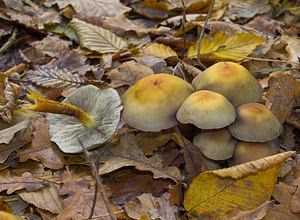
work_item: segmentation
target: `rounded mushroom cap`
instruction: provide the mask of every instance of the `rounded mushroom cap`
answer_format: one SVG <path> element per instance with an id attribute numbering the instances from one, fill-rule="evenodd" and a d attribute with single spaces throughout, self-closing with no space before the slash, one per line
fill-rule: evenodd
<path id="1" fill-rule="evenodd" d="M 237 119 L 234 123 L 229 126 L 229 131 L 231 132 L 232 136 L 240 140 L 251 142 L 264 142 L 269 141 L 279 136 L 282 130 L 282 125 L 273 113 L 265 106 L 261 104 L 257 103 L 249 103 L 241 105 L 237 108 Z"/>
<path id="2" fill-rule="evenodd" d="M 255 160 L 268 156 L 270 156 L 277 153 L 278 147 L 274 146 L 267 142 L 263 143 L 251 142 L 238 141 L 235 146 L 234 154 L 232 159 L 230 161 L 230 165 L 236 165 L 254 160 Z"/>
<path id="3" fill-rule="evenodd" d="M 209 158 L 215 160 L 224 160 L 229 158 L 232 157 L 236 140 L 232 138 L 228 130 L 226 129 L 220 129 L 218 130 L 208 130 L 201 133 L 195 136 L 193 140 L 193 144 L 199 148 L 204 155 Z"/>
<path id="4" fill-rule="evenodd" d="M 247 69 L 240 65 L 236 63 L 230 62 L 220 62 L 213 65 L 194 78 L 192 82 L 193 87 L 197 90 L 205 89 L 217 92 L 223 95 L 235 106 L 246 103 L 257 102 L 261 98 L 262 94 L 262 89 L 260 85 Z"/>
<path id="5" fill-rule="evenodd" d="M 176 115 L 179 122 L 186 124 L 187 123 L 191 123 L 200 128 L 205 129 L 214 129 L 221 128 L 225 127 L 235 121 L 236 115 L 235 109 L 231 103 L 222 95 L 218 93 L 206 90 L 202 90 L 193 93 L 185 100 L 178 110 Z"/>
<path id="6" fill-rule="evenodd" d="M 147 76 L 139 80 L 122 95 L 122 103 L 124 107 L 123 114 L 123 119 L 126 123 L 135 128 L 140 130 L 153 132 L 172 127 L 177 124 L 176 115 L 177 110 L 183 102 L 194 90 L 190 84 L 178 77 L 173 75 L 161 73 Z"/>

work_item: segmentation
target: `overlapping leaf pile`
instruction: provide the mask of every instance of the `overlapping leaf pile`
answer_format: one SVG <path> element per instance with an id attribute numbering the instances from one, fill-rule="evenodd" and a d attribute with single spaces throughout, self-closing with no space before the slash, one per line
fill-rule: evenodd
<path id="1" fill-rule="evenodd" d="M 212 1 L 208 0 L 130 0 L 126 1 L 112 0 L 24 0 L 14 1 L 0 0 L 0 198 L 0 219 L 75 219 L 114 219 L 108 210 L 105 196 L 100 191 L 95 196 L 95 180 L 90 169 L 90 165 L 83 153 L 69 154 L 62 152 L 52 140 L 49 131 L 51 124 L 49 115 L 29 110 L 30 101 L 25 94 L 33 91 L 59 103 L 73 92 L 87 85 L 92 85 L 101 89 L 114 88 L 120 96 L 137 81 L 145 76 L 161 73 L 177 75 L 190 83 L 195 76 L 202 73 L 203 65 L 199 65 L 198 57 L 206 67 L 220 61 L 238 62 L 247 68 L 256 78 L 264 89 L 264 99 L 260 101 L 272 111 L 283 125 L 283 131 L 280 137 L 272 142 L 279 154 L 231 167 L 232 160 L 214 161 L 203 156 L 199 149 L 190 142 L 200 130 L 188 124 L 154 133 L 138 131 L 120 121 L 113 136 L 104 143 L 94 146 L 90 151 L 100 176 L 114 216 L 118 219 L 166 220 L 189 219 L 239 219 L 300 220 L 300 163 L 299 159 L 300 145 L 300 62 L 300 13 L 299 1 L 274 1 L 250 0 L 241 2 L 236 0 L 216 0 L 208 24 L 204 27 L 204 21 Z M 72 129 L 68 123 L 59 127 L 60 131 Z M 199 47 L 199 36 L 203 28 L 204 36 Z M 111 123 L 103 122 L 107 129 Z M 86 140 L 93 135 L 94 129 Z M 108 116 L 113 112 L 104 112 Z M 81 104 L 90 99 L 86 98 Z"/>

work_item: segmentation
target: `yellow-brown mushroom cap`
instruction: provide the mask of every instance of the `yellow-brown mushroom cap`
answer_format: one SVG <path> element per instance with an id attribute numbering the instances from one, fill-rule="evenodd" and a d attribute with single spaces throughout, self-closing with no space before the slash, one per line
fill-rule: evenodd
<path id="1" fill-rule="evenodd" d="M 218 93 L 212 91 L 204 90 L 199 91 L 195 92 L 188 97 L 183 103 L 178 110 L 177 114 L 176 114 L 178 121 L 185 124 L 188 123 L 194 124 L 196 126 L 203 129 L 213 129 L 222 128 L 227 126 L 231 124 L 235 120 L 236 116 L 235 109 L 231 103 L 222 95 Z"/>
<path id="2" fill-rule="evenodd" d="M 236 63 L 230 62 L 220 62 L 213 65 L 194 78 L 192 82 L 193 87 L 197 90 L 201 90 L 205 89 L 217 92 L 223 95 L 235 106 L 246 103 L 257 102 L 261 98 L 262 94 L 262 89 L 260 85 L 247 69 L 240 65 Z"/>
<path id="3" fill-rule="evenodd" d="M 234 154 L 232 159 L 230 159 L 230 165 L 236 165 L 247 162 L 255 160 L 275 154 L 277 153 L 278 147 L 267 142 L 263 143 L 251 142 L 238 141 L 235 146 Z"/>
<path id="4" fill-rule="evenodd" d="M 232 136 L 240 140 L 251 142 L 266 142 L 271 140 L 279 136 L 282 130 L 282 125 L 273 113 L 265 106 L 261 104 L 257 103 L 249 103 L 241 105 L 237 108 L 237 120 L 233 124 L 229 126 L 229 131 L 231 132 Z"/>
<path id="5" fill-rule="evenodd" d="M 229 158 L 232 157 L 236 140 L 233 138 L 228 130 L 224 128 L 225 129 L 211 130 L 207 130 L 195 136 L 193 140 L 193 144 L 198 147 L 205 156 L 211 159 L 216 160 L 224 160 Z"/>
<path id="6" fill-rule="evenodd" d="M 177 124 L 176 115 L 177 110 L 183 102 L 194 90 L 191 85 L 182 79 L 176 76 L 168 74 L 161 73 L 159 74 L 149 75 L 139 80 L 122 95 L 122 103 L 124 107 L 123 114 L 123 119 L 126 123 L 135 128 L 140 130 L 153 132 L 172 127 Z"/>

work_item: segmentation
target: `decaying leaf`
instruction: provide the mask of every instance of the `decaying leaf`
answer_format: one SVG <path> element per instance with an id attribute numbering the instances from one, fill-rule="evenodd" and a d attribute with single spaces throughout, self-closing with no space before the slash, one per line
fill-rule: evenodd
<path id="1" fill-rule="evenodd" d="M 140 56 L 153 56 L 159 58 L 165 59 L 171 57 L 177 57 L 177 53 L 174 51 L 168 46 L 162 44 L 156 43 L 151 43 L 151 44 L 142 49 L 139 53 Z"/>
<path id="2" fill-rule="evenodd" d="M 22 218 L 12 214 L 4 211 L 0 211 L 0 219 L 7 220 L 22 220 Z"/>
<path id="3" fill-rule="evenodd" d="M 254 49 L 255 49 L 257 45 L 264 42 L 263 38 L 257 35 L 248 33 L 236 33 L 230 36 L 222 33 L 218 33 L 213 36 L 208 36 L 204 38 L 201 44 L 201 49 L 200 53 L 203 60 L 207 60 L 211 59 L 216 60 L 226 60 L 239 61 L 244 59 L 251 54 Z M 197 42 L 188 49 L 188 56 L 191 58 L 197 58 L 197 52 L 198 44 Z"/>
<path id="4" fill-rule="evenodd" d="M 26 75 L 25 79 L 32 83 L 42 87 L 49 88 L 61 88 L 68 89 L 72 87 L 78 87 L 84 84 L 85 80 L 81 78 L 78 74 L 73 74 L 67 69 L 60 69 L 56 66 L 49 68 L 45 66 L 42 66 L 37 69 L 33 71 L 32 70 L 27 72 Z"/>
<path id="5" fill-rule="evenodd" d="M 58 214 L 61 212 L 62 208 L 62 201 L 58 194 L 58 190 L 56 186 L 54 184 L 50 184 L 50 186 L 45 187 L 37 191 L 33 192 L 22 191 L 18 193 L 23 200 L 31 204 L 32 204 L 41 209 L 49 211 L 54 214 Z"/>
<path id="6" fill-rule="evenodd" d="M 269 199 L 272 194 L 276 181 L 279 170 L 282 164 L 286 159 L 295 154 L 293 151 L 286 152 L 236 166 L 228 168 L 204 172 L 195 178 L 189 188 L 185 195 L 184 206 L 189 213 L 204 214 L 211 216 L 219 216 L 223 215 L 227 212 L 239 209 L 243 211 L 248 211 L 257 207 Z"/>
<path id="7" fill-rule="evenodd" d="M 46 167 L 54 169 L 59 169 L 64 166 L 64 162 L 63 155 L 53 143 L 51 143 L 49 133 L 49 127 L 48 123 L 45 118 L 41 118 L 34 119 L 32 123 L 33 133 L 32 142 L 30 146 L 24 149 L 17 150 L 17 154 L 19 157 L 20 162 L 25 162 L 30 159 L 34 160 L 39 161 Z"/>
<path id="8" fill-rule="evenodd" d="M 167 178 L 176 181 L 182 179 L 179 170 L 175 167 L 163 168 L 161 163 L 161 159 L 158 154 L 148 159 L 144 154 L 142 150 L 138 146 L 136 142 L 134 134 L 124 134 L 121 138 L 119 146 L 114 148 L 109 148 L 105 154 L 101 155 L 100 161 L 103 165 L 100 166 L 99 173 L 101 175 L 107 174 L 124 167 L 135 167 L 135 169 L 142 171 L 149 171 L 153 173 L 154 178 Z"/>
<path id="9" fill-rule="evenodd" d="M 144 218 L 149 219 L 171 220 L 177 220 L 177 208 L 174 206 L 170 206 L 169 201 L 169 194 L 167 193 L 163 194 L 162 197 L 158 198 L 153 197 L 150 193 L 148 194 L 143 194 L 137 197 L 139 201 L 139 203 L 132 201 L 125 203 L 125 209 L 127 213 L 128 216 L 134 219 L 138 219 L 139 220 Z"/>
<path id="10" fill-rule="evenodd" d="M 31 174 L 27 172 L 23 173 L 21 177 L 15 176 L 13 176 L 6 170 L 0 172 L 0 177 L 1 175 L 0 182 L 0 192 L 7 190 L 7 194 L 10 194 L 16 191 L 21 189 L 25 189 L 30 192 L 35 191 L 43 187 L 43 184 L 41 180 L 34 178 Z"/>
<path id="11" fill-rule="evenodd" d="M 27 127 L 27 126 L 29 122 L 28 120 L 23 120 L 25 121 L 19 122 L 19 123 L 8 128 L 0 131 L 0 143 L 4 143 L 6 144 L 10 143 L 16 133 L 21 130 Z"/>
<path id="12" fill-rule="evenodd" d="M 112 53 L 117 52 L 124 48 L 128 46 L 127 42 L 110 31 L 106 29 L 87 23 L 78 19 L 74 18 L 70 23 L 71 28 L 73 29 L 77 36 L 79 40 L 80 46 L 100 53 Z"/>
<path id="13" fill-rule="evenodd" d="M 138 64 L 134 61 L 129 61 L 123 63 L 118 67 L 112 70 L 107 73 L 107 78 L 111 80 L 110 86 L 115 87 L 113 88 L 122 86 L 127 85 L 131 86 L 132 85 L 138 80 L 148 75 L 153 74 L 153 70 L 149 67 L 144 65 Z"/>

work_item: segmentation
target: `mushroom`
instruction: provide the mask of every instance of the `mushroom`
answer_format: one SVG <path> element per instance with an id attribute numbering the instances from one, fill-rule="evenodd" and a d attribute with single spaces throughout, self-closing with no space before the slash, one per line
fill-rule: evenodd
<path id="1" fill-rule="evenodd" d="M 55 142 L 62 151 L 66 153 L 77 153 L 83 150 L 78 140 L 79 139 L 82 143 L 83 147 L 88 149 L 105 142 L 113 135 L 118 125 L 122 108 L 120 98 L 116 90 L 110 88 L 108 89 L 101 90 L 91 84 L 78 89 L 67 97 L 62 103 L 46 99 L 46 98 L 34 92 L 27 95 L 28 98 L 35 101 L 35 104 L 29 107 L 32 110 L 44 112 L 48 112 L 49 130 L 51 141 Z"/>
<path id="2" fill-rule="evenodd" d="M 261 104 L 257 103 L 249 103 L 241 105 L 237 108 L 237 119 L 234 123 L 229 126 L 229 131 L 231 132 L 232 136 L 240 140 L 251 142 L 266 142 L 271 140 L 279 136 L 282 130 L 282 125 L 273 113 L 265 106 Z"/>
<path id="3" fill-rule="evenodd" d="M 177 124 L 176 115 L 177 110 L 183 102 L 194 90 L 191 85 L 179 77 L 168 74 L 161 73 L 147 76 L 139 80 L 122 95 L 122 103 L 124 107 L 122 118 L 127 124 L 134 128 L 144 131 L 154 132 L 173 127 Z"/>
<path id="4" fill-rule="evenodd" d="M 205 89 L 217 92 L 225 96 L 235 107 L 241 104 L 252 102 L 256 102 L 261 99 L 262 93 L 262 89 L 260 85 L 247 69 L 240 65 L 236 63 L 230 62 L 220 62 L 213 65 L 194 78 L 192 82 L 193 87 L 197 90 L 201 90 Z"/>
<path id="5" fill-rule="evenodd" d="M 222 95 L 218 93 L 211 91 L 206 90 L 202 90 L 193 93 L 185 100 L 178 110 L 176 115 L 179 122 L 186 124 L 187 123 L 191 123 L 199 128 L 206 129 L 216 129 L 225 127 L 234 122 L 236 115 L 235 109 L 231 103 Z"/>
<path id="6" fill-rule="evenodd" d="M 238 141 L 235 146 L 234 155 L 230 160 L 229 162 L 231 166 L 236 165 L 254 160 L 256 160 L 264 157 L 273 155 L 274 154 L 278 151 L 278 147 L 267 142 L 263 143 L 251 142 Z"/>
<path id="7" fill-rule="evenodd" d="M 193 144 L 198 147 L 204 155 L 210 159 L 217 160 L 225 160 L 230 158 L 233 154 L 236 141 L 230 134 L 228 130 L 225 128 L 221 129 L 215 130 L 207 130 L 195 136 L 193 140 Z"/>

